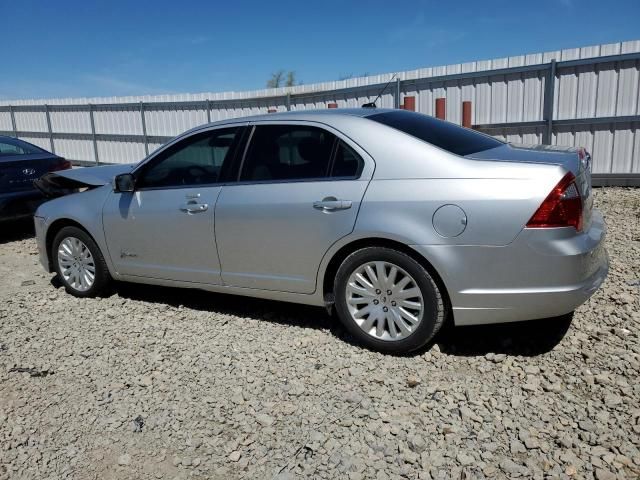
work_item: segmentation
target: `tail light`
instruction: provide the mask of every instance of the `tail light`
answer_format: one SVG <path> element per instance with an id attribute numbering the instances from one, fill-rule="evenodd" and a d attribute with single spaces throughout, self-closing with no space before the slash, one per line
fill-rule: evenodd
<path id="1" fill-rule="evenodd" d="M 582 199 L 578 188 L 575 182 L 575 176 L 569 171 L 553 189 L 529 221 L 526 226 L 532 228 L 574 227 L 578 231 L 582 231 L 583 211 Z"/>
<path id="2" fill-rule="evenodd" d="M 60 159 L 57 163 L 53 164 L 49 171 L 56 171 L 70 169 L 72 166 L 71 162 L 65 159 Z"/>

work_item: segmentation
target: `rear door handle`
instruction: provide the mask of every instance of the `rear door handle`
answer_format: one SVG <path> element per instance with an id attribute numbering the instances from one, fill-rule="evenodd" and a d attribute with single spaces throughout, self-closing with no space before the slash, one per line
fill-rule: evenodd
<path id="1" fill-rule="evenodd" d="M 351 208 L 353 202 L 349 200 L 340 200 L 333 197 L 328 197 L 320 201 L 315 201 L 313 204 L 313 208 L 327 212 L 339 210 L 343 210 Z"/>
<path id="2" fill-rule="evenodd" d="M 208 204 L 197 203 L 193 202 L 195 203 L 187 203 L 180 206 L 180 210 L 186 213 L 191 214 L 203 212 L 207 210 L 208 208 Z"/>

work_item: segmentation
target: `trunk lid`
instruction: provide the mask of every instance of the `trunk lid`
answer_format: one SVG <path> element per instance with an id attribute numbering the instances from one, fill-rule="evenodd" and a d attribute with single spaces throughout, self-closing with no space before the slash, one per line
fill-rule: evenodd
<path id="1" fill-rule="evenodd" d="M 593 205 L 591 181 L 591 155 L 582 148 L 567 147 L 546 145 L 504 144 L 499 147 L 467 155 L 466 158 L 488 161 L 497 161 L 517 163 L 531 163 L 555 165 L 559 165 L 572 172 L 581 195 L 583 203 L 583 218 L 585 229 L 590 223 Z"/>
<path id="2" fill-rule="evenodd" d="M 66 161 L 62 158 L 48 153 L 40 154 L 15 155 L 0 157 L 0 193 L 6 193 L 33 190 L 34 188 L 33 182 L 41 176 L 57 168 L 61 168 Z"/>

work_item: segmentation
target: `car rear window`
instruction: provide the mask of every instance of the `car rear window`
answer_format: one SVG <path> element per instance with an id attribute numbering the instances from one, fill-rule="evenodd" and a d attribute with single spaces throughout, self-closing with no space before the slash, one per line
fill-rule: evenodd
<path id="1" fill-rule="evenodd" d="M 428 143 L 457 155 L 463 156 L 498 147 L 504 143 L 491 137 L 460 126 L 425 115 L 413 112 L 399 110 L 370 115 L 367 118 L 394 128 Z"/>

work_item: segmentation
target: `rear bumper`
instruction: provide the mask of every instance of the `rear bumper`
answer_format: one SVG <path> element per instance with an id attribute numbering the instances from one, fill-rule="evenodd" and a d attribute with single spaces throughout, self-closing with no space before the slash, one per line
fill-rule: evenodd
<path id="1" fill-rule="evenodd" d="M 12 220 L 32 216 L 38 206 L 46 200 L 44 196 L 37 190 L 28 190 L 23 191 L 4 193 L 0 193 L 0 220 Z"/>
<path id="2" fill-rule="evenodd" d="M 510 322 L 559 316 L 570 312 L 589 299 L 604 281 L 608 272 L 608 257 L 604 244 L 606 231 L 603 217 L 599 211 L 594 210 L 589 228 L 577 236 L 572 228 L 538 229 L 526 229 L 509 245 L 496 247 L 488 246 L 412 246 L 431 262 L 443 279 L 452 304 L 455 325 L 469 325 Z"/>

